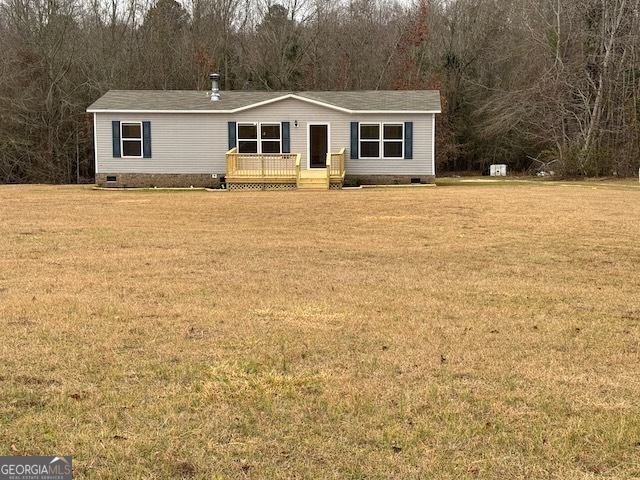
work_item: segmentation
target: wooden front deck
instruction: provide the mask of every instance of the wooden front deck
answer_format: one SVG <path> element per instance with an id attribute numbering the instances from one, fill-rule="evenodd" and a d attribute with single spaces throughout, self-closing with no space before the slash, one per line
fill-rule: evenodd
<path id="1" fill-rule="evenodd" d="M 296 189 L 311 188 L 320 189 L 341 188 L 344 180 L 345 172 L 345 148 L 336 153 L 327 153 L 325 168 L 306 170 L 301 168 L 301 154 L 297 153 L 277 154 L 239 154 L 235 147 L 226 153 L 227 172 L 226 177 L 227 188 L 231 190 L 240 189 L 258 190 L 267 189 Z"/>

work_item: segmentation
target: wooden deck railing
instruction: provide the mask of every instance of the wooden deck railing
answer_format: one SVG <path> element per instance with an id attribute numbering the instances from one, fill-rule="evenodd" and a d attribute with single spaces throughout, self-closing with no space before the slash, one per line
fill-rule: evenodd
<path id="1" fill-rule="evenodd" d="M 295 184 L 300 185 L 303 174 L 301 167 L 301 154 L 297 153 L 271 154 L 246 154 L 238 153 L 235 147 L 226 152 L 226 161 L 227 169 L 226 176 L 228 184 Z M 327 187 L 331 184 L 342 184 L 345 176 L 345 147 L 338 152 L 328 152 L 326 158 L 326 171 Z"/>
<path id="2" fill-rule="evenodd" d="M 344 180 L 345 172 L 345 148 L 343 148 L 337 153 L 333 153 L 331 152 L 327 153 L 326 161 L 327 169 L 327 178 L 329 179 L 338 177 Z"/>
<path id="3" fill-rule="evenodd" d="M 236 177 L 261 177 L 284 178 L 297 178 L 300 167 L 300 154 L 291 153 L 277 154 L 243 154 L 237 153 L 237 148 L 235 147 L 226 153 L 227 171 L 227 176 Z"/>

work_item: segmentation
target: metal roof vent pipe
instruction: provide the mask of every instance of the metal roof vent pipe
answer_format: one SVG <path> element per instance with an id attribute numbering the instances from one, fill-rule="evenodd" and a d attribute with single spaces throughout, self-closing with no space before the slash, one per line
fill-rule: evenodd
<path id="1" fill-rule="evenodd" d="M 209 77 L 212 83 L 211 100 L 212 101 L 217 101 L 220 99 L 219 86 L 220 75 L 216 73 L 213 73 L 209 75 Z"/>

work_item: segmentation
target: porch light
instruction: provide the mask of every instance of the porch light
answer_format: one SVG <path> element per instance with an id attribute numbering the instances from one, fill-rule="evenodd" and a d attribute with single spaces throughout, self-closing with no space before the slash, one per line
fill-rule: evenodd
<path id="1" fill-rule="evenodd" d="M 294 125 L 297 129 L 298 125 L 298 120 L 295 120 L 294 123 Z"/>

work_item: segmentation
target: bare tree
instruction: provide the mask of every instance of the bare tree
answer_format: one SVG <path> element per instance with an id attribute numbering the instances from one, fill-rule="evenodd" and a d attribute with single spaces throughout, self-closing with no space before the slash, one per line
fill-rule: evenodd
<path id="1" fill-rule="evenodd" d="M 92 178 L 92 119 L 84 111 L 89 104 L 110 88 L 139 89 L 208 88 L 207 73 L 219 71 L 224 89 L 326 90 L 438 88 L 442 93 L 443 114 L 438 117 L 437 155 L 440 169 L 481 169 L 493 161 L 506 162 L 514 168 L 527 168 L 529 155 L 559 159 L 558 167 L 568 175 L 627 175 L 638 171 L 640 155 L 640 75 L 640 0 L 416 0 L 411 4 L 389 0 L 185 0 L 184 4 L 171 0 L 0 0 L 0 181 L 70 182 Z"/>

